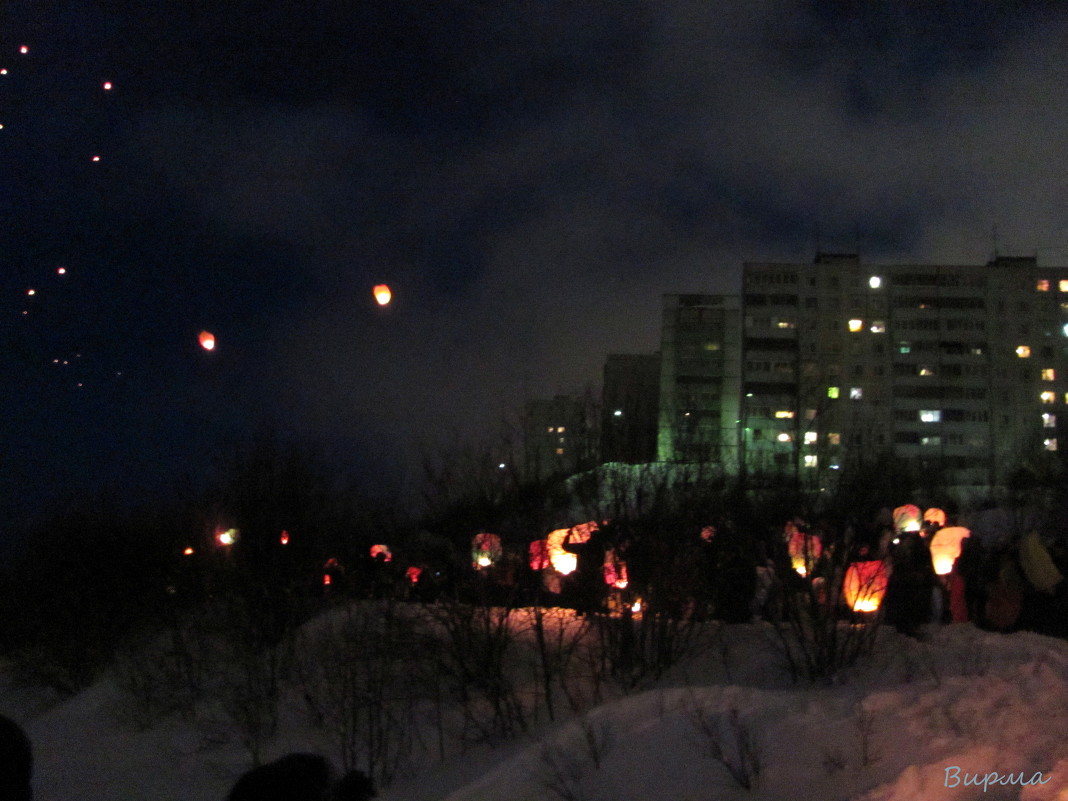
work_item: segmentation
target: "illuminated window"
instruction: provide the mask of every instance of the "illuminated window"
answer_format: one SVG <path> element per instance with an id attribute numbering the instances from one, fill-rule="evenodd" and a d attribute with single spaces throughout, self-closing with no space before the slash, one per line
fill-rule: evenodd
<path id="1" fill-rule="evenodd" d="M 932 376 L 936 374 L 933 368 L 925 366 L 919 368 L 918 375 L 923 376 Z"/>
<path id="2" fill-rule="evenodd" d="M 828 433 L 828 443 L 831 445 L 840 445 L 841 439 L 840 433 Z"/>
<path id="3" fill-rule="evenodd" d="M 858 332 L 862 331 L 863 327 L 863 320 L 857 319 L 850 319 L 848 322 L 848 327 L 850 332 Z"/>
<path id="4" fill-rule="evenodd" d="M 1068 292 L 1068 279 L 1060 279 L 1058 282 L 1058 290 L 1063 293 Z"/>
<path id="5" fill-rule="evenodd" d="M 835 399 L 839 398 L 839 387 L 835 386 L 832 386 L 827 388 L 827 397 L 831 399 Z"/>
<path id="6" fill-rule="evenodd" d="M 720 348 L 720 343 L 716 342 L 709 342 L 705 344 L 705 350 L 710 351 L 718 351 Z"/>
<path id="7" fill-rule="evenodd" d="M 899 352 L 902 354 L 909 354 L 911 351 L 911 347 L 910 343 L 906 342 L 899 342 Z"/>
<path id="8" fill-rule="evenodd" d="M 880 320 L 876 320 L 878 321 L 873 321 L 870 327 L 870 331 L 873 333 L 885 333 L 885 322 Z"/>
<path id="9" fill-rule="evenodd" d="M 793 439 L 790 433 L 784 432 L 780 432 L 777 436 L 777 440 L 780 442 L 789 442 Z"/>
<path id="10" fill-rule="evenodd" d="M 804 443 L 809 445 L 817 443 L 818 438 L 818 433 L 810 431 L 804 433 Z"/>
<path id="11" fill-rule="evenodd" d="M 849 396 L 851 400 L 857 400 L 862 399 L 863 395 L 863 389 L 860 387 L 851 387 L 850 389 Z"/>
<path id="12" fill-rule="evenodd" d="M 921 410 L 919 414 L 921 422 L 929 423 L 941 421 L 941 410 Z"/>
<path id="13" fill-rule="evenodd" d="M 1038 291 L 1046 292 L 1050 290 L 1050 281 L 1047 279 L 1039 279 L 1036 283 L 1035 289 Z"/>
<path id="14" fill-rule="evenodd" d="M 1042 414 L 1043 428 L 1056 428 L 1056 415 L 1049 413 Z"/>
<path id="15" fill-rule="evenodd" d="M 1048 451 L 1057 451 L 1057 438 L 1048 438 L 1044 440 L 1044 449 Z"/>
<path id="16" fill-rule="evenodd" d="M 1062 329 L 1063 334 L 1067 337 L 1068 337 L 1068 324 L 1065 324 Z"/>
<path id="17" fill-rule="evenodd" d="M 818 463 L 818 457 L 813 454 L 806 454 L 803 458 L 803 466 L 807 468 L 813 468 L 817 467 Z"/>
<path id="18" fill-rule="evenodd" d="M 1031 354 L 1031 348 L 1026 345 L 1021 345 L 1016 348 L 1016 353 L 1018 357 L 1023 358 L 1029 358 Z"/>
<path id="19" fill-rule="evenodd" d="M 792 329 L 796 327 L 796 325 L 793 321 L 787 320 L 779 320 L 777 323 L 777 327 L 781 329 Z"/>
<path id="20" fill-rule="evenodd" d="M 1041 403 L 1046 404 L 1051 404 L 1055 403 L 1056 397 L 1055 393 L 1051 391 L 1045 391 L 1040 394 Z"/>
<path id="21" fill-rule="evenodd" d="M 868 282 L 870 288 L 875 289 L 880 288 L 882 284 L 882 280 L 880 276 L 871 276 Z"/>
<path id="22" fill-rule="evenodd" d="M 614 416 L 619 417 L 623 414 L 622 410 L 616 409 L 618 410 L 614 410 L 613 415 Z"/>
<path id="23" fill-rule="evenodd" d="M 556 452 L 557 455 L 564 455 L 566 449 L 562 448 L 557 448 L 555 452 Z"/>
<path id="24" fill-rule="evenodd" d="M 925 436 L 920 438 L 920 446 L 941 446 L 941 437 L 936 435 L 934 436 Z"/>
<path id="25" fill-rule="evenodd" d="M 1055 370 L 1052 368 L 1044 368 L 1041 372 L 1041 377 L 1043 381 L 1055 381 Z"/>
<path id="26" fill-rule="evenodd" d="M 564 433 L 566 429 L 565 428 L 564 426 L 560 426 L 556 428 L 557 433 Z"/>
<path id="27" fill-rule="evenodd" d="M 791 419 L 795 417 L 795 412 L 788 410 L 779 410 L 774 413 L 775 418 L 780 419 Z"/>
<path id="28" fill-rule="evenodd" d="M 553 426 L 549 426 L 547 430 L 548 433 L 553 433 L 555 429 L 554 428 Z"/>

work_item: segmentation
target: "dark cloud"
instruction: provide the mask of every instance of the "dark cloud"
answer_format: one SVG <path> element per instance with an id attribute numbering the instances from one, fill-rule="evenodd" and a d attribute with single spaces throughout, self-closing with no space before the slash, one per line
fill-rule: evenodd
<path id="1" fill-rule="evenodd" d="M 174 430 L 204 438 L 265 418 L 402 461 L 428 443 L 488 434 L 527 397 L 596 386 L 605 353 L 656 349 L 662 292 L 732 290 L 744 259 L 810 259 L 817 244 L 878 259 L 981 261 L 989 256 L 995 224 L 1001 249 L 1063 261 L 1066 253 L 1062 154 L 1068 152 L 1066 14 L 1041 3 L 628 2 L 592 5 L 548 2 L 343 3 L 271 4 L 245 3 L 14 4 L 42 47 L 19 116 L 36 134 L 18 142 L 25 160 L 1 167 L 29 203 L 7 201 L 9 234 L 39 255 L 19 258 L 20 284 L 41 253 L 90 260 L 96 290 L 116 303 L 92 306 L 109 355 L 141 377 L 129 394 L 153 421 L 119 403 L 99 431 L 149 431 L 163 443 L 160 409 Z M 103 186 L 62 170 L 67 155 L 109 131 L 115 134 Z M 201 326 L 219 328 L 220 348 L 210 369 L 183 349 Z M 118 87 L 105 106 L 77 97 L 102 73 L 114 74 Z M 396 302 L 383 311 L 370 300 L 372 283 L 393 284 Z"/>

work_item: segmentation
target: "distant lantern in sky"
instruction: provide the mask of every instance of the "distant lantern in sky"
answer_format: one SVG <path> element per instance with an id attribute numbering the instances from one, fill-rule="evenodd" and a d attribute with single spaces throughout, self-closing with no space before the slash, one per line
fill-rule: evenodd
<path id="1" fill-rule="evenodd" d="M 63 275 L 67 272 L 65 267 L 58 267 L 56 271 L 58 275 Z"/>
<path id="2" fill-rule="evenodd" d="M 113 84 L 109 81 L 105 81 L 104 83 L 103 81 L 102 87 L 104 91 L 109 91 L 113 88 Z"/>
<path id="3" fill-rule="evenodd" d="M 376 302 L 381 306 L 385 306 L 390 303 L 392 295 L 391 291 L 388 285 L 384 284 L 380 284 L 375 286 L 373 291 Z"/>
<path id="4" fill-rule="evenodd" d="M 101 158 L 99 155 L 94 155 L 91 160 L 92 162 L 96 163 L 100 162 Z"/>
<path id="5" fill-rule="evenodd" d="M 215 337 L 212 333 L 205 330 L 205 331 L 200 332 L 198 339 L 200 346 L 204 349 L 210 351 L 214 349 L 216 342 Z"/>
<path id="6" fill-rule="evenodd" d="M 20 47 L 19 52 L 22 54 L 28 54 L 29 50 L 29 46 L 24 45 Z"/>

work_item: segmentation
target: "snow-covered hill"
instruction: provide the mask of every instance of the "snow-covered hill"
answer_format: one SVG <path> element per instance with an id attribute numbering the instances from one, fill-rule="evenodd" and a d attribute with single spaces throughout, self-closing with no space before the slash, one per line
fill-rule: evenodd
<path id="1" fill-rule="evenodd" d="M 618 801 L 731 799 L 906 801 L 973 799 L 1068 800 L 1068 643 L 1028 633 L 993 635 L 967 625 L 943 627 L 921 643 L 886 630 L 872 659 L 831 686 L 792 686 L 764 624 L 716 628 L 713 647 L 640 694 L 616 697 L 562 722 L 536 721 L 528 733 L 506 741 L 448 748 L 445 760 L 431 756 L 432 748 L 379 796 L 385 801 L 544 801 Z M 23 722 L 35 744 L 37 799 L 56 801 L 220 801 L 248 762 L 248 755 L 224 716 L 171 717 L 141 733 L 123 723 L 123 697 L 112 680 L 105 680 L 76 697 L 59 703 L 8 684 L 0 697 L 0 711 Z M 296 750 L 317 750 L 330 756 L 330 742 L 295 702 L 285 708 L 279 735 L 267 745 L 266 759 Z M 964 779 L 995 772 L 1011 784 L 966 787 Z"/>

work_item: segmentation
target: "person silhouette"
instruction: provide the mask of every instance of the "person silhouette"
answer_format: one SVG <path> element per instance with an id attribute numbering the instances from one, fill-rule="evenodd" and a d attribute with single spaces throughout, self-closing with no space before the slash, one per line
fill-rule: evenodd
<path id="1" fill-rule="evenodd" d="M 32 787 L 32 747 L 29 739 L 19 724 L 8 718 L 0 715 L 0 799 L 12 801 L 31 801 L 33 796 Z"/>

